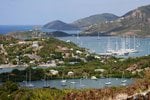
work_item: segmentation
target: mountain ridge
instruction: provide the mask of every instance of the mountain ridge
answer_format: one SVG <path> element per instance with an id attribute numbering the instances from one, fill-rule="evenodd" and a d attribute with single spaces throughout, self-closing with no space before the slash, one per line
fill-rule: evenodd
<path id="1" fill-rule="evenodd" d="M 115 19 L 119 18 L 119 17 L 113 14 L 109 13 L 101 13 L 103 14 L 98 14 L 92 15 L 88 17 L 82 18 L 77 20 L 72 23 L 74 25 L 83 28 L 81 27 L 86 27 L 91 25 L 92 24 L 102 23 L 102 22 L 115 20 Z"/>
<path id="2" fill-rule="evenodd" d="M 128 35 L 132 35 L 149 36 L 150 34 L 149 35 L 150 27 L 150 5 L 146 5 L 148 6 L 137 7 L 139 8 L 130 11 L 125 14 L 119 18 L 113 21 L 106 22 L 97 24 L 98 25 L 92 25 L 83 31 L 82 34 L 87 34 L 89 35 L 94 34 L 99 32 L 104 34 L 108 34 L 109 32 L 109 35 L 120 35 L 124 34 Z"/>
<path id="3" fill-rule="evenodd" d="M 98 22 L 102 22 L 109 21 L 119 18 L 119 17 L 113 14 L 109 13 L 101 13 L 103 14 L 98 14 L 92 15 L 88 17 L 82 18 L 72 22 L 73 23 L 66 23 L 62 21 L 58 20 L 55 20 L 48 23 L 43 26 L 43 27 L 48 29 L 63 30 L 73 30 L 84 29 L 86 27 L 90 26 L 92 24 L 97 24 Z"/>
<path id="4" fill-rule="evenodd" d="M 44 28 L 58 30 L 76 30 L 79 28 L 73 25 L 69 24 L 68 24 L 62 21 L 58 20 L 54 20 L 54 21 L 48 23 L 43 26 Z"/>

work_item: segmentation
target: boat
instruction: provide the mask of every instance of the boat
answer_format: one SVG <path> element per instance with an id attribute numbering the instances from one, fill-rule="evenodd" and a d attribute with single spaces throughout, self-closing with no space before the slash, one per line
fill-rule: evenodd
<path id="1" fill-rule="evenodd" d="M 47 78 L 45 73 L 44 80 L 43 79 L 44 83 L 43 89 L 44 88 L 50 88 L 50 87 L 47 82 Z"/>
<path id="2" fill-rule="evenodd" d="M 120 82 L 124 83 L 128 81 L 127 80 L 123 80 Z"/>
<path id="3" fill-rule="evenodd" d="M 107 81 L 105 84 L 106 85 L 111 85 L 111 82 L 109 77 Z"/>
<path id="4" fill-rule="evenodd" d="M 109 46 L 111 46 L 110 42 L 110 38 L 109 36 L 107 43 L 107 48 L 106 53 L 110 53 L 114 52 L 114 50 L 110 48 L 112 47 Z"/>
<path id="5" fill-rule="evenodd" d="M 69 83 L 74 84 L 77 82 L 73 81 Z"/>
<path id="6" fill-rule="evenodd" d="M 99 53 L 99 55 L 104 56 L 110 56 L 114 54 L 110 53 L 106 52 L 107 53 Z"/>
<path id="7" fill-rule="evenodd" d="M 84 79 L 80 78 L 80 87 L 84 87 L 86 85 L 82 84 L 82 80 Z"/>
<path id="8" fill-rule="evenodd" d="M 97 80 L 97 77 L 96 76 L 92 76 L 91 79 L 93 80 Z"/>
<path id="9" fill-rule="evenodd" d="M 67 86 L 66 81 L 68 80 L 61 80 L 61 84 L 62 82 L 61 86 Z"/>
<path id="10" fill-rule="evenodd" d="M 106 85 L 111 85 L 111 81 L 109 81 L 104 84 Z"/>
<path id="11" fill-rule="evenodd" d="M 140 51 L 136 50 L 135 41 L 135 37 L 134 35 L 133 44 L 133 49 L 131 49 L 130 44 L 130 38 L 129 41 L 129 48 L 125 50 L 128 51 L 130 53 L 138 53 Z"/>
<path id="12" fill-rule="evenodd" d="M 62 77 L 61 84 L 62 82 L 61 86 L 66 86 L 67 85 L 66 82 L 68 81 L 63 78 L 64 74 L 62 74 Z"/>
<path id="13" fill-rule="evenodd" d="M 31 82 L 31 70 L 30 68 L 29 75 L 29 83 L 27 80 L 27 72 L 26 75 L 26 87 L 33 88 L 34 86 Z"/>
<path id="14" fill-rule="evenodd" d="M 122 75 L 122 79 L 121 83 L 123 84 L 124 82 L 124 84 L 128 81 L 125 79 L 123 79 L 124 77 L 124 72 L 123 70 Z"/>
<path id="15" fill-rule="evenodd" d="M 29 83 L 25 86 L 27 87 L 32 88 L 35 86 L 33 84 Z"/>
<path id="16" fill-rule="evenodd" d="M 121 56 L 128 56 L 129 54 L 129 52 L 124 49 L 120 49 L 122 50 L 118 50 L 116 53 L 115 51 L 116 55 Z"/>
<path id="17" fill-rule="evenodd" d="M 123 38 L 122 41 L 121 49 L 118 49 L 118 42 L 116 38 L 116 43 L 115 44 L 116 50 L 110 49 L 110 37 L 108 40 L 107 48 L 106 52 L 111 54 L 112 55 L 124 56 L 128 56 L 129 54 L 129 53 L 126 49 L 126 41 L 123 41 Z"/>
<path id="18" fill-rule="evenodd" d="M 111 85 L 111 81 L 108 75 L 107 82 L 106 81 L 105 85 Z"/>
<path id="19" fill-rule="evenodd" d="M 65 80 L 61 80 L 62 83 L 65 83 L 67 81 Z"/>
<path id="20" fill-rule="evenodd" d="M 125 83 L 120 84 L 123 86 L 124 86 L 128 85 Z"/>

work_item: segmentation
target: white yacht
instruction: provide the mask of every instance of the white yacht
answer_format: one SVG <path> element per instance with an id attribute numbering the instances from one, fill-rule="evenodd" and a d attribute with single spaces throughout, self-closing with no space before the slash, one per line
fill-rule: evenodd
<path id="1" fill-rule="evenodd" d="M 109 81 L 104 84 L 106 85 L 111 85 L 111 81 Z"/>
<path id="2" fill-rule="evenodd" d="M 26 75 L 26 85 L 24 86 L 31 88 L 35 86 L 31 83 L 31 70 L 30 68 L 29 75 L 29 82 L 27 82 L 27 72 Z"/>
<path id="3" fill-rule="evenodd" d="M 107 83 L 106 81 L 105 85 L 111 85 L 111 81 L 110 78 L 107 78 Z"/>
<path id="4" fill-rule="evenodd" d="M 97 77 L 96 76 L 92 76 L 91 79 L 93 80 L 97 80 Z"/>
<path id="5" fill-rule="evenodd" d="M 66 82 L 68 81 L 66 80 L 61 80 L 62 85 L 61 83 L 62 86 L 67 86 Z"/>
<path id="6" fill-rule="evenodd" d="M 124 78 L 124 72 L 122 72 L 122 78 L 121 84 L 122 86 L 126 86 L 127 79 L 126 81 L 126 79 L 122 79 Z"/>
<path id="7" fill-rule="evenodd" d="M 62 74 L 62 78 L 61 82 L 62 84 L 60 85 L 64 86 L 68 85 L 65 83 L 68 81 L 63 78 L 64 76 L 64 74 Z"/>

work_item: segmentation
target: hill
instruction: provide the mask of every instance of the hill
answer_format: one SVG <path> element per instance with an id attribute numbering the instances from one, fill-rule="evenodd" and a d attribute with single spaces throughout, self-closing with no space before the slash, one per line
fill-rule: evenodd
<path id="1" fill-rule="evenodd" d="M 65 42 L 51 37 L 47 38 L 38 38 L 23 40 L 16 39 L 12 37 L 8 36 L 0 36 L 0 65 L 3 64 L 10 64 L 9 67 L 11 67 L 11 65 L 15 65 L 17 66 L 19 62 L 22 66 L 27 65 L 31 62 L 32 62 L 37 65 L 46 64 L 48 64 L 49 65 L 52 60 L 54 60 L 53 61 L 57 59 L 56 63 L 54 64 L 58 64 L 59 62 L 60 61 L 65 62 L 67 58 L 68 59 L 74 59 L 74 55 L 76 55 L 76 50 L 79 50 L 84 51 L 84 49 L 80 48 L 71 42 Z"/>
<path id="2" fill-rule="evenodd" d="M 35 31 L 22 31 L 18 32 L 12 32 L 5 35 L 9 36 L 19 39 L 27 39 L 36 38 L 39 37 L 37 38 L 44 37 L 59 37 L 70 36 L 70 34 L 60 31 L 47 32 Z"/>
<path id="3" fill-rule="evenodd" d="M 149 36 L 150 34 L 149 35 L 150 28 L 150 5 L 146 5 L 148 6 L 143 6 L 129 12 L 117 19 L 113 21 L 107 21 L 103 23 L 94 24 L 90 26 L 83 32 L 81 33 L 86 34 L 94 34 L 99 32 L 103 34 L 116 35 L 124 34 L 131 35 L 132 35 Z"/>
<path id="4" fill-rule="evenodd" d="M 81 28 L 87 27 L 93 24 L 96 24 L 101 23 L 106 21 L 110 21 L 114 20 L 118 18 L 119 17 L 113 14 L 108 13 L 104 13 L 102 14 L 98 14 L 83 18 L 73 22 L 72 24 Z"/>
<path id="5" fill-rule="evenodd" d="M 55 20 L 55 21 L 50 22 L 44 25 L 43 27 L 48 29 L 59 30 L 75 30 L 79 29 L 75 26 L 70 24 L 68 24 L 59 20 Z"/>

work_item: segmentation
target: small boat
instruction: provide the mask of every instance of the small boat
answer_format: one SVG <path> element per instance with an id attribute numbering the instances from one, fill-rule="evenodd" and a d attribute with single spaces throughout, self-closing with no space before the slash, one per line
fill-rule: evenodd
<path id="1" fill-rule="evenodd" d="M 110 80 L 109 82 L 106 82 L 105 85 L 110 85 L 111 84 Z"/>
<path id="2" fill-rule="evenodd" d="M 44 77 L 43 82 L 44 80 L 44 84 L 43 88 L 50 88 L 50 87 L 47 81 L 47 77 L 45 73 Z"/>
<path id="3" fill-rule="evenodd" d="M 65 86 L 66 86 L 67 79 L 66 81 L 64 78 L 64 73 L 62 73 L 62 78 L 61 82 L 62 84 L 60 85 Z"/>
<path id="4" fill-rule="evenodd" d="M 126 83 L 123 83 L 120 85 L 125 86 L 126 86 Z"/>
<path id="5" fill-rule="evenodd" d="M 73 81 L 69 83 L 74 84 L 77 83 Z"/>
<path id="6" fill-rule="evenodd" d="M 97 80 L 96 76 L 92 76 L 91 79 L 93 80 Z"/>
<path id="7" fill-rule="evenodd" d="M 26 87 L 31 88 L 35 87 L 34 86 L 31 82 L 31 68 L 29 71 L 29 83 L 27 80 L 27 76 L 28 76 L 26 72 Z"/>
<path id="8" fill-rule="evenodd" d="M 67 80 L 61 80 L 62 83 L 66 83 Z"/>
<path id="9" fill-rule="evenodd" d="M 35 86 L 33 84 L 29 83 L 30 84 L 26 84 L 26 87 L 33 88 Z"/>
<path id="10" fill-rule="evenodd" d="M 123 80 L 120 82 L 124 83 L 128 80 Z"/>
<path id="11" fill-rule="evenodd" d="M 80 87 L 84 87 L 86 85 L 82 84 L 82 81 L 83 79 L 81 77 L 80 82 Z"/>
<path id="12" fill-rule="evenodd" d="M 122 79 L 121 83 L 123 84 L 120 85 L 124 85 L 122 86 L 126 85 L 127 80 L 125 78 L 123 81 L 124 75 L 124 70 L 122 73 Z"/>
<path id="13" fill-rule="evenodd" d="M 61 80 L 61 84 L 62 82 L 61 86 L 66 86 L 67 85 L 66 82 L 68 80 Z"/>
<path id="14" fill-rule="evenodd" d="M 111 81 L 108 75 L 107 82 L 106 81 L 105 85 L 111 85 Z"/>

